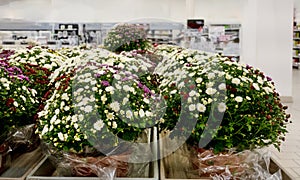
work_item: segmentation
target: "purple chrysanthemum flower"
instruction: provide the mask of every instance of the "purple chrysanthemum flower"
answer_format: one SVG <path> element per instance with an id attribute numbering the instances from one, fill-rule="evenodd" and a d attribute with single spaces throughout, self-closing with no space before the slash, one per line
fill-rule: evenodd
<path id="1" fill-rule="evenodd" d="M 104 86 L 109 86 L 111 84 L 107 81 L 101 81 L 101 84 Z"/>

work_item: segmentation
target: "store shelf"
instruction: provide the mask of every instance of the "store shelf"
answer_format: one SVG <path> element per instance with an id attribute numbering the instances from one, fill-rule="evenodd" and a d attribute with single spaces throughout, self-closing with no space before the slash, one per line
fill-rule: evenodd
<path id="1" fill-rule="evenodd" d="M 300 61 L 300 56 L 296 56 L 300 54 L 300 29 L 297 28 L 297 26 L 298 26 L 296 22 L 294 22 L 293 39 L 293 57 L 292 62 L 293 60 L 293 65 L 292 67 L 296 69 L 299 69 Z"/>

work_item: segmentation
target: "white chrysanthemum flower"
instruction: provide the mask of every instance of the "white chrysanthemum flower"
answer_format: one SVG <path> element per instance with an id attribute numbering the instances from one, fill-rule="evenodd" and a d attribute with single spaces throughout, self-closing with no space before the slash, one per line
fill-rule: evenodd
<path id="1" fill-rule="evenodd" d="M 101 100 L 104 104 L 107 100 L 106 95 L 102 95 L 104 96 L 101 96 Z"/>
<path id="2" fill-rule="evenodd" d="M 60 107 L 62 110 L 65 105 L 65 101 L 62 101 L 60 105 Z"/>
<path id="3" fill-rule="evenodd" d="M 58 115 L 60 111 L 59 109 L 56 109 L 55 112 L 56 115 Z"/>
<path id="4" fill-rule="evenodd" d="M 130 92 L 130 87 L 128 85 L 124 85 L 123 87 L 124 91 L 128 92 L 129 90 Z"/>
<path id="5" fill-rule="evenodd" d="M 149 111 L 146 111 L 146 116 L 149 117 L 153 116 L 153 113 Z"/>
<path id="6" fill-rule="evenodd" d="M 209 104 L 213 102 L 212 98 L 208 98 L 207 101 L 208 105 Z"/>
<path id="7" fill-rule="evenodd" d="M 189 74 L 189 77 L 191 77 L 195 76 L 196 72 L 193 72 Z"/>
<path id="8" fill-rule="evenodd" d="M 241 96 L 237 96 L 236 98 L 235 96 L 235 101 L 239 103 L 242 102 L 243 102 L 243 98 Z"/>
<path id="9" fill-rule="evenodd" d="M 189 104 L 189 111 L 195 111 L 196 107 L 195 104 L 191 104 L 190 106 Z"/>
<path id="10" fill-rule="evenodd" d="M 224 83 L 222 83 L 218 86 L 219 90 L 226 90 L 226 84 Z"/>
<path id="11" fill-rule="evenodd" d="M 56 121 L 57 117 L 55 114 L 51 119 L 50 122 L 50 124 L 52 124 Z"/>
<path id="12" fill-rule="evenodd" d="M 102 120 L 97 120 L 99 121 L 95 122 L 93 126 L 94 128 L 95 129 L 99 131 L 104 127 L 104 124 Z"/>
<path id="13" fill-rule="evenodd" d="M 84 117 L 81 113 L 78 117 L 79 121 L 83 121 Z"/>
<path id="14" fill-rule="evenodd" d="M 145 113 L 143 109 L 140 109 L 139 111 L 139 115 L 140 117 L 144 117 L 145 115 Z"/>
<path id="15" fill-rule="evenodd" d="M 96 82 L 98 81 L 94 80 L 90 82 L 91 84 L 92 85 L 96 85 L 98 83 Z"/>
<path id="16" fill-rule="evenodd" d="M 208 88 L 212 88 L 214 86 L 214 82 L 209 82 L 207 83 L 206 84 L 207 89 Z"/>
<path id="17" fill-rule="evenodd" d="M 219 103 L 218 106 L 218 111 L 221 112 L 225 112 L 227 107 L 225 103 Z"/>
<path id="18" fill-rule="evenodd" d="M 150 104 L 150 100 L 146 98 L 143 99 L 143 100 L 146 104 Z"/>
<path id="19" fill-rule="evenodd" d="M 93 87 L 92 90 L 93 91 L 95 92 L 99 89 L 97 87 Z"/>
<path id="20" fill-rule="evenodd" d="M 128 110 L 127 112 L 126 110 L 126 117 L 129 119 L 131 119 L 133 115 L 133 113 L 132 112 Z"/>
<path id="21" fill-rule="evenodd" d="M 228 74 L 227 75 L 226 73 L 225 78 L 229 80 L 230 79 L 232 79 L 232 76 Z"/>
<path id="22" fill-rule="evenodd" d="M 84 89 L 83 88 L 79 88 L 75 91 L 78 93 L 80 93 L 84 91 Z"/>
<path id="23" fill-rule="evenodd" d="M 116 80 L 120 80 L 121 78 L 121 76 L 119 74 L 115 74 L 114 77 Z"/>
<path id="24" fill-rule="evenodd" d="M 259 85 L 257 83 L 253 83 L 253 88 L 254 86 L 255 90 L 259 91 L 260 89 Z"/>
<path id="25" fill-rule="evenodd" d="M 6 87 L 7 90 L 10 90 L 9 83 L 4 83 L 3 86 Z"/>
<path id="26" fill-rule="evenodd" d="M 75 141 L 81 141 L 80 137 L 77 135 L 75 135 L 74 138 Z"/>
<path id="27" fill-rule="evenodd" d="M 38 116 L 39 118 L 44 116 L 48 114 L 48 112 L 46 111 L 40 111 L 39 113 L 38 111 Z"/>
<path id="28" fill-rule="evenodd" d="M 31 92 L 34 97 L 36 96 L 37 92 L 35 89 L 31 89 Z"/>
<path id="29" fill-rule="evenodd" d="M 118 83 L 114 84 L 116 88 L 116 89 L 121 90 L 123 88 L 119 85 L 121 84 L 116 84 Z"/>
<path id="30" fill-rule="evenodd" d="M 120 109 L 120 104 L 116 101 L 115 101 L 111 103 L 110 106 L 110 107 L 113 111 L 118 112 Z"/>
<path id="31" fill-rule="evenodd" d="M 113 120 L 112 127 L 114 129 L 118 128 L 117 127 L 117 123 L 114 121 Z"/>
<path id="32" fill-rule="evenodd" d="M 13 104 L 16 108 L 17 107 L 19 106 L 16 100 L 15 102 L 14 100 Z"/>
<path id="33" fill-rule="evenodd" d="M 70 121 L 74 123 L 78 121 L 78 119 L 76 115 L 74 115 L 73 117 L 72 115 L 72 120 Z"/>
<path id="34" fill-rule="evenodd" d="M 107 117 L 109 120 L 113 120 L 114 118 L 114 114 L 113 113 L 109 113 L 108 112 Z"/>
<path id="35" fill-rule="evenodd" d="M 120 110 L 120 113 L 123 117 L 125 113 L 125 111 L 124 110 Z"/>
<path id="36" fill-rule="evenodd" d="M 264 83 L 264 79 L 263 81 L 262 77 L 258 76 L 257 78 L 257 82 L 260 84 L 263 84 Z"/>
<path id="37" fill-rule="evenodd" d="M 6 78 L 2 78 L 1 77 L 0 82 L 4 83 L 8 81 Z"/>
<path id="38" fill-rule="evenodd" d="M 22 86 L 22 89 L 25 91 L 27 91 L 27 88 L 24 86 Z"/>
<path id="39" fill-rule="evenodd" d="M 196 91 L 192 90 L 189 94 L 190 97 L 192 97 L 196 95 L 197 94 Z"/>
<path id="40" fill-rule="evenodd" d="M 128 104 L 126 103 L 130 100 L 126 97 L 125 97 L 122 102 L 123 105 Z"/>
<path id="41" fill-rule="evenodd" d="M 60 86 L 60 82 L 56 82 L 55 84 L 55 88 L 58 88 Z"/>
<path id="42" fill-rule="evenodd" d="M 252 99 L 248 96 L 246 96 L 246 99 L 250 101 Z"/>
<path id="43" fill-rule="evenodd" d="M 42 136 L 48 132 L 48 130 L 49 130 L 47 125 L 45 125 L 41 133 Z"/>
<path id="44" fill-rule="evenodd" d="M 173 90 L 169 93 L 172 94 L 176 94 L 177 92 L 176 88 L 175 90 Z"/>
<path id="45" fill-rule="evenodd" d="M 196 83 L 200 84 L 201 83 L 203 79 L 201 78 L 197 78 L 196 81 Z"/>
<path id="46" fill-rule="evenodd" d="M 51 65 L 52 67 L 56 67 L 58 65 L 54 62 L 52 62 Z"/>
<path id="47" fill-rule="evenodd" d="M 211 95 L 215 94 L 217 91 L 216 89 L 212 88 L 208 88 L 207 90 L 206 88 L 206 92 L 205 90 L 206 94 Z"/>
<path id="48" fill-rule="evenodd" d="M 65 141 L 64 135 L 60 132 L 58 133 L 58 137 L 61 141 Z"/>
<path id="49" fill-rule="evenodd" d="M 184 87 L 185 83 L 184 82 L 180 82 L 182 83 L 179 83 L 178 87 L 179 89 Z"/>
<path id="50" fill-rule="evenodd" d="M 236 78 L 233 78 L 231 82 L 236 85 L 239 85 L 240 83 L 240 79 Z"/>
<path id="51" fill-rule="evenodd" d="M 58 119 L 54 122 L 54 125 L 57 125 L 61 123 L 61 121 L 62 120 Z"/>
<path id="52" fill-rule="evenodd" d="M 268 94 L 273 93 L 273 90 L 269 87 L 263 87 L 264 91 Z"/>
<path id="53" fill-rule="evenodd" d="M 114 87 L 110 86 L 109 86 L 105 88 L 105 91 L 109 92 L 113 92 L 114 91 Z"/>
<path id="54" fill-rule="evenodd" d="M 188 62 L 192 62 L 194 60 L 190 57 L 188 57 L 187 60 Z"/>
<path id="55" fill-rule="evenodd" d="M 88 77 L 91 77 L 92 76 L 91 73 L 85 73 L 85 76 L 88 80 Z"/>
<path id="56" fill-rule="evenodd" d="M 215 74 L 213 73 L 208 73 L 208 79 L 212 79 L 215 78 Z"/>
<path id="57" fill-rule="evenodd" d="M 204 112 L 206 111 L 206 106 L 200 103 L 197 103 L 197 109 L 198 111 L 203 113 Z"/>
<path id="58" fill-rule="evenodd" d="M 91 112 L 92 112 L 93 109 L 92 106 L 88 105 L 89 106 L 85 106 L 84 111 L 88 113 Z"/>
<path id="59" fill-rule="evenodd" d="M 70 107 L 69 106 L 65 106 L 64 109 L 65 111 L 69 111 L 70 109 Z"/>
<path id="60" fill-rule="evenodd" d="M 68 101 L 69 99 L 69 97 L 67 93 L 63 93 L 61 97 L 62 99 Z"/>
<path id="61" fill-rule="evenodd" d="M 44 64 L 43 67 L 47 69 L 52 69 L 52 66 L 49 64 Z"/>

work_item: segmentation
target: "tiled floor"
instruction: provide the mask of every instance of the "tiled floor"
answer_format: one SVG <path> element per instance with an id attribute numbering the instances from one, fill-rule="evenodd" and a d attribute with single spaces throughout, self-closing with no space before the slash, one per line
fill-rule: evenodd
<path id="1" fill-rule="evenodd" d="M 282 144 L 280 153 L 275 148 L 271 147 L 270 148 L 272 152 L 272 158 L 282 169 L 288 176 L 292 178 L 292 180 L 300 180 L 300 70 L 294 69 L 293 72 L 293 103 L 289 103 L 285 104 L 289 107 L 288 111 L 292 116 L 291 120 L 293 121 L 292 124 L 289 124 L 288 129 L 289 133 L 286 136 L 286 141 Z"/>

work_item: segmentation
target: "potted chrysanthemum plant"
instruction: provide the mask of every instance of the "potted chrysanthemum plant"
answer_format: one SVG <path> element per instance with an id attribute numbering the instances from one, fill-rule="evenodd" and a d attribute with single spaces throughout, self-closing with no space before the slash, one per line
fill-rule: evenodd
<path id="1" fill-rule="evenodd" d="M 253 167 L 256 162 L 247 160 L 248 150 L 253 151 L 273 144 L 278 150 L 287 130 L 286 126 L 289 122 L 290 115 L 286 113 L 286 107 L 281 103 L 279 95 L 275 88 L 274 83 L 271 78 L 267 76 L 260 70 L 248 65 L 244 65 L 216 55 L 182 48 L 174 46 L 158 46 L 155 53 L 166 56 L 165 60 L 160 63 L 157 68 L 157 72 L 162 78 L 159 88 L 160 88 L 168 105 L 163 121 L 160 125 L 162 131 L 168 131 L 171 139 L 178 140 L 165 143 L 162 147 L 162 151 L 169 154 L 178 149 L 185 141 L 190 149 L 185 156 L 187 164 L 198 169 L 195 174 L 199 177 L 215 177 L 223 175 L 230 178 L 239 177 L 245 177 L 250 178 L 247 173 L 254 175 L 255 171 Z M 234 152 L 233 151 L 237 153 L 230 157 L 224 155 Z M 178 146 L 171 146 L 170 142 L 174 143 L 178 143 Z M 182 172 L 187 171 L 184 167 Z M 195 152 L 190 156 L 190 152 Z M 172 173 L 176 173 L 175 169 Z M 249 165 L 250 162 L 253 166 Z"/>

